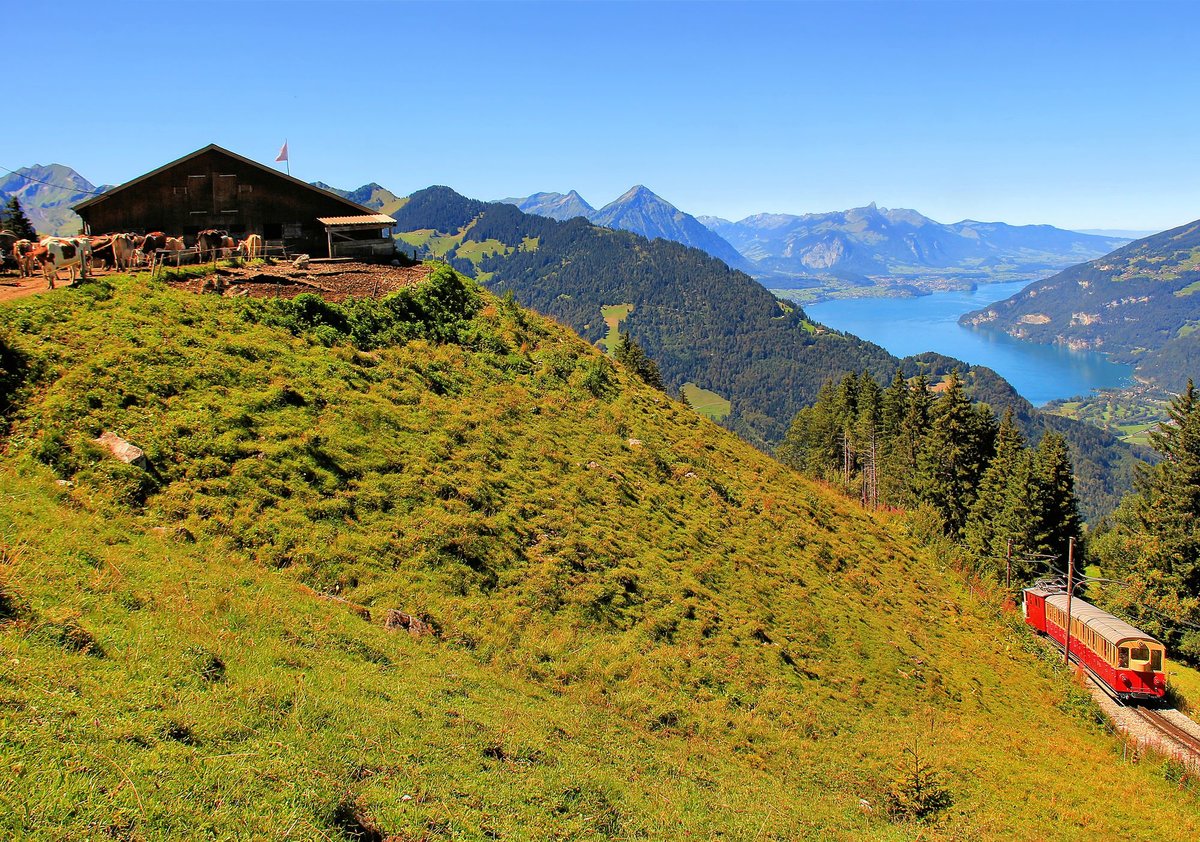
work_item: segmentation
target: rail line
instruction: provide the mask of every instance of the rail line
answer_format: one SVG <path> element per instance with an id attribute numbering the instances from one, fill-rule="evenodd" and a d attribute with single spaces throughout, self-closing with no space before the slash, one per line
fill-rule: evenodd
<path id="1" fill-rule="evenodd" d="M 1085 672 L 1093 685 L 1106 694 L 1116 705 L 1129 711 L 1148 726 L 1192 756 L 1194 762 L 1200 765 L 1200 738 L 1168 719 L 1161 711 L 1122 699 L 1084 663 L 1072 654 L 1069 660 Z M 1063 645 L 1053 637 L 1045 636 L 1060 652 L 1064 649 Z"/>

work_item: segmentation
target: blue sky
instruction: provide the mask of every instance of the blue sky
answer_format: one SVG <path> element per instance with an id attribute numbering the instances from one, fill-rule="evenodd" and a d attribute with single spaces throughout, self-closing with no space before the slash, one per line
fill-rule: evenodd
<path id="1" fill-rule="evenodd" d="M 213 141 L 266 163 L 288 138 L 293 175 L 349 188 L 374 180 L 400 194 L 438 183 L 482 199 L 575 188 L 597 207 L 641 182 L 688 212 L 738 218 L 756 212 L 816 212 L 867 204 L 914 208 L 944 222 L 967 218 L 1088 228 L 1162 229 L 1200 217 L 1198 4 L 1102 3 L 643 3 L 155 2 L 101 4 L 24 4 L 5 13 L 14 31 L 40 31 L 49 19 L 72 23 L 54 31 L 71 35 L 50 48 L 39 38 L 6 39 L 7 67 L 23 67 L 32 87 L 54 93 L 24 95 L 28 117 L 0 138 L 0 166 L 64 162 L 94 182 L 122 182 Z"/>

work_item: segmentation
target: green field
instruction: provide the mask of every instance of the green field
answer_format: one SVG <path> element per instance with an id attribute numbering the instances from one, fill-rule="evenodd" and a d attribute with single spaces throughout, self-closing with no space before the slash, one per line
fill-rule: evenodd
<path id="1" fill-rule="evenodd" d="M 633 304 L 627 303 L 607 306 L 601 308 L 601 315 L 608 328 L 607 335 L 598 342 L 610 355 L 616 352 L 616 344 L 619 338 L 619 329 L 620 323 L 631 314 L 634 308 Z"/>
<path id="2" fill-rule="evenodd" d="M 1149 433 L 1165 420 L 1169 396 L 1141 387 L 1120 390 L 1104 390 L 1084 398 L 1067 401 L 1054 401 L 1044 407 L 1047 412 L 1074 419 L 1088 422 L 1111 432 L 1127 442 L 1145 445 L 1149 445 Z"/>
<path id="3" fill-rule="evenodd" d="M 692 383 L 686 383 L 683 387 L 683 392 L 689 403 L 698 413 L 715 421 L 720 421 L 727 417 L 731 410 L 731 402 L 715 392 L 703 389 Z"/>

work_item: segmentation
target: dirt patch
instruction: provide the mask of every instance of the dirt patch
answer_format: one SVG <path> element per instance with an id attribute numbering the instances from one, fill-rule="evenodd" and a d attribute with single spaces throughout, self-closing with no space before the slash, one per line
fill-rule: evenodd
<path id="1" fill-rule="evenodd" d="M 48 291 L 47 281 L 39 275 L 32 278 L 20 278 L 14 274 L 0 275 L 0 302 L 12 300 Z M 68 281 L 64 280 L 57 286 L 66 286 Z"/>
<path id="2" fill-rule="evenodd" d="M 211 293 L 233 296 L 292 298 L 305 293 L 317 294 L 327 301 L 339 302 L 349 298 L 377 298 L 421 282 L 432 271 L 430 266 L 397 267 L 352 262 L 324 264 L 312 263 L 305 269 L 297 269 L 289 263 L 280 262 L 273 265 L 219 267 L 209 275 L 173 280 L 168 273 L 165 280 L 173 287 L 199 293 Z"/>

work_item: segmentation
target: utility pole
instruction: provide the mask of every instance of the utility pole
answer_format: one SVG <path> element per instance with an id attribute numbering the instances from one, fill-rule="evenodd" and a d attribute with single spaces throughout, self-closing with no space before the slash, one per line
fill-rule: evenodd
<path id="1" fill-rule="evenodd" d="M 1012 540 L 1010 537 L 1007 541 L 1006 560 L 1006 592 L 1011 590 L 1011 571 L 1012 549 Z"/>
<path id="2" fill-rule="evenodd" d="M 1069 666 L 1069 649 L 1071 638 L 1071 625 L 1074 569 L 1073 560 L 1074 538 L 1069 538 L 1068 553 L 1067 601 L 1064 655 L 1064 664 Z"/>

